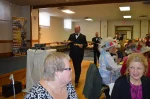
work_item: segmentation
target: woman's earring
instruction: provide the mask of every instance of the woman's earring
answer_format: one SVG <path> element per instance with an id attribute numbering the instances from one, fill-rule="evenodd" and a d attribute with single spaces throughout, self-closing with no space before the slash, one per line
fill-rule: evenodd
<path id="1" fill-rule="evenodd" d="M 145 75 L 148 73 L 145 71 L 144 74 Z"/>

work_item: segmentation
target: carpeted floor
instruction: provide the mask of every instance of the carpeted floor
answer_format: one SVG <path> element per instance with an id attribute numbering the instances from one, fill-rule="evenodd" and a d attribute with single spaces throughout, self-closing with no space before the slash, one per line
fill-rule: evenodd
<path id="1" fill-rule="evenodd" d="M 18 57 L 5 58 L 1 58 L 0 61 L 0 75 L 3 74 L 11 72 L 22 69 L 26 68 L 27 59 L 26 58 L 28 57 L 24 56 L 20 56 Z"/>
<path id="2" fill-rule="evenodd" d="M 27 58 L 26 56 L 19 56 L 21 57 L 16 57 L 6 58 L 0 59 L 0 75 L 3 74 L 11 72 L 22 69 L 26 68 Z M 93 61 L 93 57 L 91 56 L 86 56 L 85 55 L 84 60 L 90 61 Z M 68 53 L 69 52 L 65 53 L 68 54 Z"/>

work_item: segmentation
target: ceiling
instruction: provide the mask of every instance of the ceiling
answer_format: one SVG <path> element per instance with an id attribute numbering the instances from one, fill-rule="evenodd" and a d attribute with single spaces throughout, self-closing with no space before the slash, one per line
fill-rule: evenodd
<path id="1" fill-rule="evenodd" d="M 12 3 L 23 6 L 31 5 L 34 9 L 40 8 L 40 12 L 46 12 L 50 13 L 51 16 L 54 16 L 62 18 L 71 19 L 74 21 L 84 21 L 84 18 L 87 17 L 93 18 L 94 21 L 101 20 L 141 20 L 145 19 L 150 20 L 150 4 L 149 0 L 7 0 L 10 1 Z M 57 8 L 62 6 L 64 6 L 71 10 L 75 12 L 75 14 L 66 14 L 60 11 L 61 10 Z M 131 7 L 131 11 L 127 12 L 121 12 L 120 13 L 119 6 L 129 6 Z M 131 15 L 132 17 L 132 19 L 123 19 L 123 15 Z M 143 16 L 145 15 L 148 17 L 140 17 L 138 16 Z M 146 2 L 146 4 L 145 5 L 142 1 Z"/>
<path id="2" fill-rule="evenodd" d="M 92 4 L 96 4 L 111 3 L 115 3 L 126 2 L 141 1 L 150 1 L 148 0 L 7 0 L 10 1 L 10 2 L 18 5 L 27 6 L 25 5 L 30 5 L 40 8 L 44 6 L 50 6 L 48 7 L 52 6 L 50 7 L 54 6 L 61 5 L 59 6 L 64 5 L 62 6 L 67 5 L 81 5 Z"/>
<path id="3" fill-rule="evenodd" d="M 85 17 L 89 17 L 93 19 L 95 21 L 100 20 L 142 20 L 146 19 L 149 20 L 150 18 L 150 4 L 145 4 L 142 2 L 130 2 L 126 3 L 118 3 L 102 4 L 85 5 L 75 6 L 64 6 L 67 8 L 75 12 L 75 14 L 66 14 L 62 12 L 61 11 L 58 7 L 48 8 L 40 8 L 39 12 L 46 12 L 50 13 L 51 16 L 54 16 L 62 18 L 71 19 L 74 21 L 83 21 Z M 121 12 L 119 9 L 120 6 L 130 6 L 131 10 L 128 12 Z M 124 15 L 131 15 L 132 17 L 132 19 L 124 19 L 123 16 Z M 145 16 L 145 15 L 148 17 L 139 17 L 141 16 Z"/>
<path id="4" fill-rule="evenodd" d="M 78 2 L 91 1 L 98 1 L 96 0 L 8 0 L 11 1 L 11 2 L 16 4 L 19 5 L 41 5 L 54 4 L 67 3 Z"/>

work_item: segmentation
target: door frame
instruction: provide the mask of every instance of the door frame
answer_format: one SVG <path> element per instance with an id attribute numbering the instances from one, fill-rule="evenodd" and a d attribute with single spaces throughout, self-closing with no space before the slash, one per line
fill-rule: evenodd
<path id="1" fill-rule="evenodd" d="M 117 31 L 131 31 L 131 39 L 133 39 L 133 25 L 131 26 L 115 26 L 115 33 L 116 35 Z M 117 28 L 122 28 L 120 27 L 125 28 L 130 28 L 130 30 L 128 29 L 117 30 Z M 126 34 L 127 36 L 127 33 Z"/>

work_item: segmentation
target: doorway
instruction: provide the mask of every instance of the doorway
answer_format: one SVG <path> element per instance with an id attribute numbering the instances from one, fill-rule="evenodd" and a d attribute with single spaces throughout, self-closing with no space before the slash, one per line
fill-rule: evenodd
<path id="1" fill-rule="evenodd" d="M 115 33 L 119 34 L 119 36 L 120 34 L 123 39 L 124 40 L 132 39 L 133 37 L 133 26 L 115 26 Z"/>

